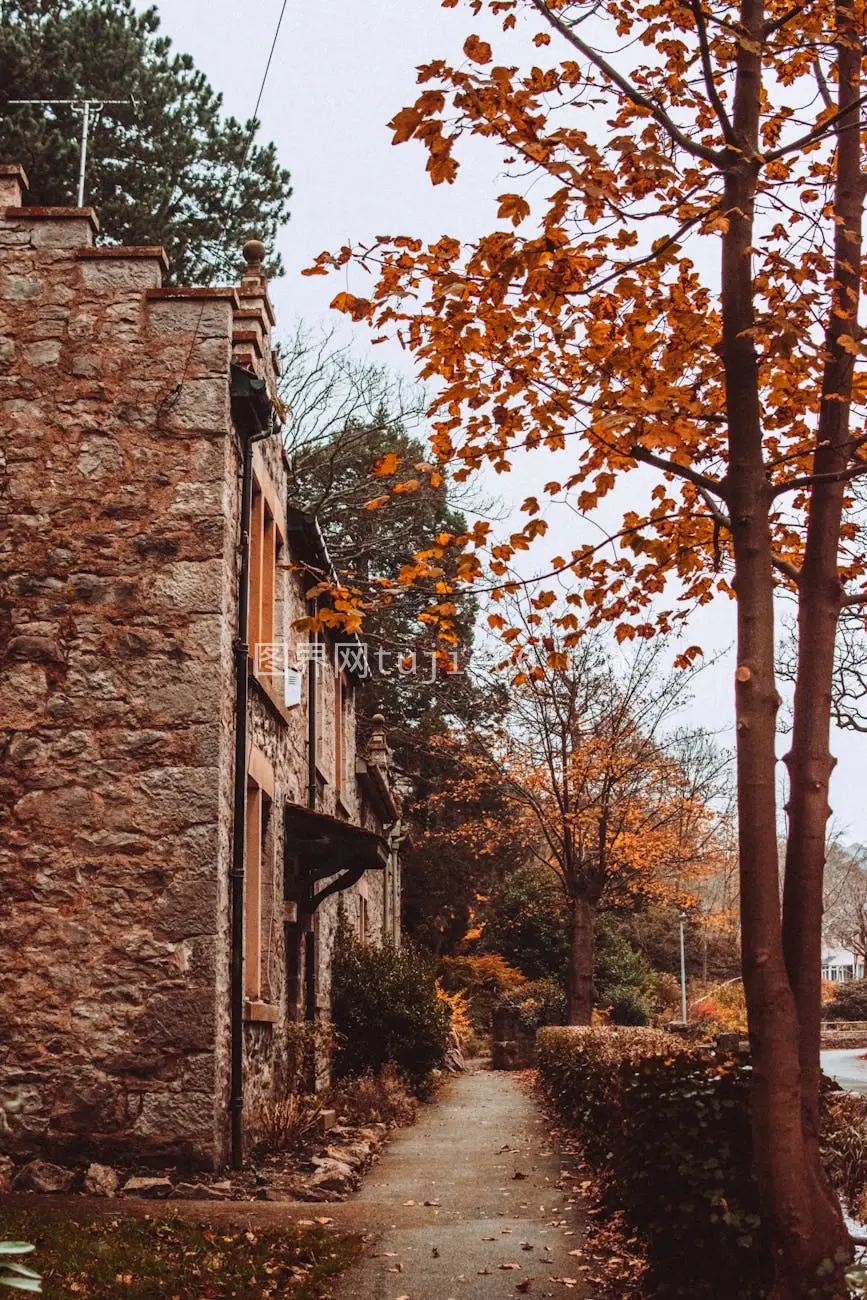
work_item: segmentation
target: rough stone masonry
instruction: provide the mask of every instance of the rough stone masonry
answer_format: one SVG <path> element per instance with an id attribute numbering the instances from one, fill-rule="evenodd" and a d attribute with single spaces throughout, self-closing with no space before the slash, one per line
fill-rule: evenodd
<path id="1" fill-rule="evenodd" d="M 165 288 L 162 249 L 96 247 L 97 220 L 93 210 L 21 207 L 25 178 L 19 167 L 0 167 L 0 844 L 0 1098 L 20 1094 L 24 1103 L 3 1143 L 16 1156 L 170 1159 L 214 1168 L 225 1161 L 227 1144 L 229 925 L 228 876 L 231 850 L 233 699 L 232 639 L 236 620 L 240 450 L 230 410 L 230 368 L 234 360 L 273 382 L 268 294 L 254 267 L 237 288 Z M 282 891 L 282 826 L 274 820 L 262 880 L 262 989 L 245 1030 L 248 1120 L 263 1097 L 277 1095 L 298 998 L 287 957 L 295 914 Z M 251 750 L 273 779 L 272 799 L 302 804 L 308 774 L 306 709 L 285 710 L 256 688 L 250 706 Z M 379 826 L 356 789 L 334 773 L 336 738 L 333 707 L 316 759 L 322 811 Z M 287 507 L 283 452 L 273 441 L 257 449 L 256 474 L 279 519 Z M 377 877 L 356 887 L 379 927 L 394 925 L 395 881 Z M 303 583 L 283 566 L 276 615 L 285 635 L 305 608 Z M 333 928 L 336 896 L 309 925 L 311 938 Z M 349 745 L 354 774 L 354 723 L 348 691 Z M 317 954 L 326 993 L 327 952 Z"/>

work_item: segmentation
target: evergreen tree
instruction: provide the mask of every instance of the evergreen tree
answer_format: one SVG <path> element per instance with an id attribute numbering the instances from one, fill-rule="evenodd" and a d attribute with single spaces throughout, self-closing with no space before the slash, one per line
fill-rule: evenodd
<path id="1" fill-rule="evenodd" d="M 104 108 L 91 122 L 85 202 L 97 208 L 106 240 L 133 245 L 162 244 L 170 256 L 172 277 L 176 282 L 205 283 L 233 282 L 242 244 L 254 235 L 271 245 L 280 225 L 288 219 L 289 173 L 279 166 L 274 145 L 254 143 L 258 121 L 221 117 L 221 99 L 188 55 L 173 53 L 169 38 L 158 35 L 159 18 L 155 7 L 137 14 L 131 0 L 0 0 L 0 159 L 25 165 L 31 184 L 29 202 L 44 205 L 75 204 L 80 154 L 81 112 L 71 107 L 13 106 L 8 101 L 22 99 L 129 98 L 130 103 Z"/>

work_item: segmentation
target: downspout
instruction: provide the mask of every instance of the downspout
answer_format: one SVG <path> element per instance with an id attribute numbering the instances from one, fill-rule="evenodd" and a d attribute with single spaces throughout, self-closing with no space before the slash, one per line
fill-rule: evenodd
<path id="1" fill-rule="evenodd" d="M 317 666 L 318 633 L 311 633 L 312 652 L 308 657 L 308 761 L 307 806 L 315 812 L 317 800 L 317 772 L 316 768 L 318 675 Z M 305 887 L 306 896 L 303 905 L 306 913 L 305 922 L 304 966 L 304 1018 L 309 1024 L 315 1020 L 315 920 L 313 914 L 313 894 L 315 887 L 312 883 Z M 311 1060 L 309 1066 L 311 1082 L 315 1080 L 315 1049 L 311 1046 Z"/>
<path id="2" fill-rule="evenodd" d="M 318 646 L 318 633 L 311 633 L 310 644 L 313 652 L 309 655 L 308 672 L 308 761 L 307 806 L 312 810 L 316 810 L 317 794 L 316 749 L 318 739 L 316 725 L 317 695 L 317 663 L 315 657 Z"/>
<path id="3" fill-rule="evenodd" d="M 273 424 L 262 425 L 251 403 L 249 408 L 257 431 L 252 433 L 239 432 L 243 446 L 239 550 L 240 558 L 237 631 L 233 644 L 236 686 L 232 864 L 231 869 L 231 969 L 230 974 L 231 1062 L 230 1083 L 231 1167 L 239 1170 L 243 1164 L 243 1026 L 244 1000 L 243 977 L 245 846 L 247 767 L 248 660 L 249 648 L 247 640 L 249 604 L 250 532 L 252 505 L 252 461 L 254 444 L 267 438 L 273 431 Z"/>

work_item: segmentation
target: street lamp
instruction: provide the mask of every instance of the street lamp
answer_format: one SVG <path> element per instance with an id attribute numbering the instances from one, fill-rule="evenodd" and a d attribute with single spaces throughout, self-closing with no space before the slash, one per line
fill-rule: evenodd
<path id="1" fill-rule="evenodd" d="M 680 960 L 681 982 L 681 1020 L 684 1025 L 687 1024 L 687 997 L 686 974 L 685 951 L 685 942 L 684 933 L 687 916 L 682 910 L 679 914 L 680 932 Z"/>

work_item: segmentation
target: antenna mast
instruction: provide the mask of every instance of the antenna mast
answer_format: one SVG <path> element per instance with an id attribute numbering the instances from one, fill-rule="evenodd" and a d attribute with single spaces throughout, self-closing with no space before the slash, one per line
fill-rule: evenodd
<path id="1" fill-rule="evenodd" d="M 135 111 L 137 107 L 135 99 L 131 96 L 125 99 L 31 99 L 6 101 L 11 106 L 37 105 L 46 106 L 69 106 L 75 111 L 81 111 L 83 115 L 80 154 L 80 161 L 77 200 L 77 207 L 84 207 L 88 142 L 92 110 L 98 112 L 105 106 L 122 105 L 131 105 Z"/>

